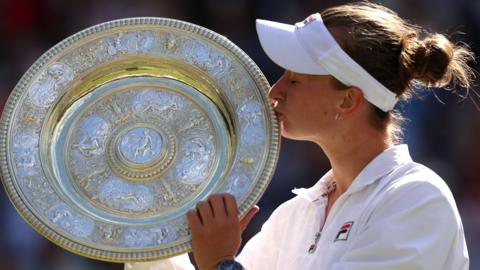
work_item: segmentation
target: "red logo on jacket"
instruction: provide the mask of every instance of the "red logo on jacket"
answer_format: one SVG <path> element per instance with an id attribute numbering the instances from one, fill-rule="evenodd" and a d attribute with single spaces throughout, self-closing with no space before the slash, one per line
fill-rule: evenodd
<path id="1" fill-rule="evenodd" d="M 346 241 L 348 238 L 348 236 L 352 227 L 354 223 L 353 221 L 348 221 L 350 222 L 345 222 L 341 227 L 334 241 L 334 242 L 339 241 Z"/>

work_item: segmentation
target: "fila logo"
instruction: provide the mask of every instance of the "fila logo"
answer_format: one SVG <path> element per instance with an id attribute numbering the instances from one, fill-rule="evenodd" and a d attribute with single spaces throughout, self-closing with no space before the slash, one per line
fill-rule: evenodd
<path id="1" fill-rule="evenodd" d="M 348 236 L 352 227 L 354 223 L 353 221 L 349 221 L 351 222 L 347 222 L 342 225 L 334 241 L 334 242 L 339 241 L 346 241 L 348 238 Z"/>

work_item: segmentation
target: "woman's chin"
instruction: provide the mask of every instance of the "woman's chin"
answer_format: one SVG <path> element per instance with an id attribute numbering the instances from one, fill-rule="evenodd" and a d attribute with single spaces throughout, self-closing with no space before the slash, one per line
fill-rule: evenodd
<path id="1" fill-rule="evenodd" d="M 290 130 L 284 125 L 283 121 L 281 122 L 280 123 L 280 128 L 282 137 L 289 139 L 297 140 L 295 139 L 297 139 L 294 133 Z"/>
<path id="2" fill-rule="evenodd" d="M 303 132 L 302 131 L 293 129 L 293 128 L 283 124 L 283 121 L 280 125 L 281 135 L 284 138 L 293 140 L 304 141 L 309 141 L 308 136 Z"/>
<path id="3" fill-rule="evenodd" d="M 297 134 L 298 132 L 289 125 L 283 120 L 282 120 L 278 122 L 280 123 L 279 124 L 282 137 L 289 139 L 296 140 L 302 140 L 301 135 L 302 134 Z"/>

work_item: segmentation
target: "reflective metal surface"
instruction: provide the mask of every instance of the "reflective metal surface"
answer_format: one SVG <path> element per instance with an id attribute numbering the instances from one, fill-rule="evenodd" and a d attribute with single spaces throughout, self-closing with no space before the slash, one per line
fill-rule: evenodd
<path id="1" fill-rule="evenodd" d="M 238 48 L 225 38 L 209 30 L 185 22 L 161 18 L 133 18 L 109 22 L 89 28 L 66 39 L 45 53 L 24 75 L 11 94 L 2 116 L 0 140 L 0 155 L 3 183 L 10 198 L 21 215 L 38 231 L 56 244 L 81 255 L 102 260 L 119 262 L 152 260 L 171 256 L 188 251 L 191 247 L 189 231 L 185 213 L 212 193 L 230 192 L 236 197 L 241 216 L 260 199 L 272 176 L 279 152 L 279 134 L 276 120 L 267 98 L 268 83 L 256 65 Z"/>

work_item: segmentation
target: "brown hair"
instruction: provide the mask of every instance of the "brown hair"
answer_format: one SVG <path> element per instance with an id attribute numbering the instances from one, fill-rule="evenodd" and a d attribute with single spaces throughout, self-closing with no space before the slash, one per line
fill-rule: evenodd
<path id="1" fill-rule="evenodd" d="M 330 30 L 334 30 L 334 36 L 346 53 L 375 78 L 400 98 L 404 100 L 409 99 L 414 93 L 414 83 L 430 87 L 436 87 L 459 86 L 467 90 L 466 97 L 474 76 L 473 70 L 468 66 L 468 62 L 475 59 L 473 54 L 466 45 L 454 44 L 441 34 L 432 34 L 418 26 L 408 23 L 391 10 L 380 5 L 366 2 L 359 2 L 328 8 L 322 12 L 322 17 L 325 24 Z M 371 121 L 374 126 L 381 130 L 387 129 L 392 138 L 393 142 L 398 143 L 401 139 L 401 124 L 404 120 L 398 111 L 385 112 L 372 105 L 372 114 Z"/>

